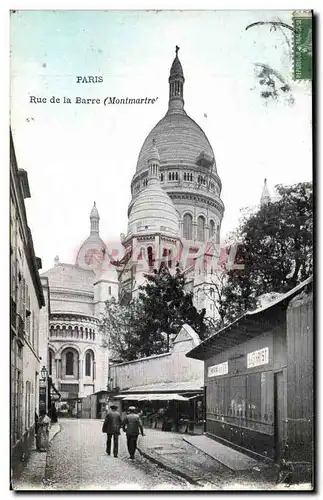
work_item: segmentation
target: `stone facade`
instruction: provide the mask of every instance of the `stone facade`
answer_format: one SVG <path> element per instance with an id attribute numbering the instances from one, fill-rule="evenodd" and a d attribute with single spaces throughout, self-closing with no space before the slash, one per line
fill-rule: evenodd
<path id="1" fill-rule="evenodd" d="M 194 330 L 188 325 L 184 325 L 174 341 L 169 353 L 144 358 L 111 366 L 109 383 L 111 388 L 118 387 L 120 391 L 149 392 L 157 391 L 162 392 L 167 392 L 168 388 L 173 391 L 175 386 L 178 387 L 180 392 L 191 390 L 202 390 L 204 382 L 204 374 L 203 363 L 186 357 L 186 353 L 200 343 L 200 339 Z"/>
<path id="2" fill-rule="evenodd" d="M 48 371 L 55 386 L 62 396 L 62 400 L 76 400 L 98 391 L 106 389 L 108 377 L 108 350 L 99 328 L 100 320 L 104 311 L 104 305 L 106 300 L 112 297 L 118 298 L 118 291 L 119 285 L 116 271 L 113 267 L 108 265 L 105 258 L 106 250 L 105 246 L 99 235 L 99 215 L 95 203 L 90 214 L 90 234 L 81 247 L 75 264 L 60 263 L 58 257 L 55 258 L 54 266 L 41 276 L 49 281 L 50 301 L 50 312 L 47 363 Z M 107 263 L 107 269 L 104 268 Z"/>
<path id="3" fill-rule="evenodd" d="M 14 473 L 19 470 L 23 458 L 28 452 L 33 443 L 34 435 L 35 412 L 38 408 L 40 357 L 40 312 L 45 303 L 39 273 L 41 262 L 35 255 L 32 237 L 28 224 L 24 199 L 30 196 L 27 172 L 18 168 L 14 148 L 12 136 L 10 136 L 10 254 L 11 288 L 10 292 L 11 300 L 10 328 L 11 338 L 11 432 L 12 466 Z"/>
<path id="4" fill-rule="evenodd" d="M 170 71 L 169 82 L 169 102 L 166 114 L 149 133 L 144 142 L 139 154 L 136 171 L 131 183 L 132 198 L 128 210 L 129 221 L 127 234 L 122 242 L 125 248 L 124 262 L 119 263 L 121 290 L 121 297 L 129 298 L 136 295 L 139 285 L 145 282 L 143 274 L 159 267 L 162 261 L 172 270 L 178 261 L 187 278 L 187 289 L 193 292 L 195 306 L 200 310 L 205 308 L 207 317 L 216 318 L 216 311 L 214 304 L 214 277 L 219 256 L 220 231 L 224 210 L 224 206 L 220 197 L 222 186 L 217 170 L 213 149 L 205 134 L 198 124 L 188 116 L 184 108 L 184 86 L 185 78 L 177 52 Z M 168 195 L 162 200 L 161 191 Z M 156 169 L 152 177 L 152 166 Z M 157 186 L 156 174 L 159 182 Z"/>

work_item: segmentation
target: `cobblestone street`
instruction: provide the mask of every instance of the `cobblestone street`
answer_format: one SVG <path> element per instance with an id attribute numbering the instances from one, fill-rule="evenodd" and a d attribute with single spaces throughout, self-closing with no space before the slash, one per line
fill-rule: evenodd
<path id="1" fill-rule="evenodd" d="M 126 438 L 122 431 L 119 442 L 120 446 L 119 455 L 117 459 L 107 455 L 105 451 L 105 435 L 101 433 L 102 424 L 101 420 L 66 420 L 60 420 L 61 432 L 55 436 L 51 444 L 47 459 L 46 476 L 46 489 L 63 490 L 104 490 L 111 489 L 115 490 L 136 489 L 192 489 L 192 485 L 180 478 L 164 470 L 157 465 L 152 463 L 137 452 L 135 460 L 131 461 L 128 457 L 126 445 Z M 147 438 L 139 436 L 138 440 Z"/>

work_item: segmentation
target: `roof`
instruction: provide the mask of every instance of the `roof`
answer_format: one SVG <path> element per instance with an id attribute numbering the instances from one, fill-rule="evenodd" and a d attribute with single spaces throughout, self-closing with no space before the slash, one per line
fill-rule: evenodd
<path id="1" fill-rule="evenodd" d="M 83 269 L 76 265 L 61 263 L 59 263 L 41 275 L 43 277 L 48 277 L 49 281 L 50 290 L 56 288 L 62 288 L 77 291 L 84 291 L 94 293 L 94 289 L 93 285 L 95 281 L 95 275 L 93 271 Z"/>
<path id="2" fill-rule="evenodd" d="M 196 166 L 196 160 L 202 151 L 210 157 L 214 158 L 214 153 L 209 141 L 200 126 L 186 114 L 181 114 L 177 113 L 171 114 L 167 113 L 157 124 L 148 135 L 144 142 L 139 154 L 136 172 L 143 171 L 147 169 L 152 140 L 155 139 L 160 159 L 161 166 L 167 166 L 167 164 L 179 164 Z"/>
<path id="3" fill-rule="evenodd" d="M 227 326 L 216 332 L 186 354 L 187 357 L 203 360 L 241 343 L 257 336 L 262 332 L 267 331 L 274 326 L 280 323 L 285 316 L 285 312 L 286 306 L 290 300 L 304 289 L 308 285 L 312 283 L 313 278 L 311 277 L 300 284 L 269 304 L 252 311 L 248 311 L 243 315 Z M 276 314 L 273 314 L 273 308 L 276 308 Z"/>
<path id="4" fill-rule="evenodd" d="M 129 394 L 138 393 L 166 392 L 168 393 L 175 392 L 175 393 L 182 392 L 194 392 L 199 391 L 203 389 L 204 383 L 203 378 L 191 381 L 179 382 L 164 382 L 140 386 L 136 386 L 120 391 L 124 394 L 131 393 Z"/>
<path id="5" fill-rule="evenodd" d="M 176 56 L 173 61 L 170 71 L 170 78 L 182 77 L 183 78 L 184 76 L 182 66 L 180 61 L 177 55 Z"/>
<path id="6" fill-rule="evenodd" d="M 158 180 L 154 181 L 149 179 L 148 185 L 138 196 L 133 203 L 129 217 L 127 238 L 132 235 L 137 234 L 141 234 L 161 232 L 174 236 L 179 236 L 179 215 L 171 199 L 165 190 L 161 186 Z"/>

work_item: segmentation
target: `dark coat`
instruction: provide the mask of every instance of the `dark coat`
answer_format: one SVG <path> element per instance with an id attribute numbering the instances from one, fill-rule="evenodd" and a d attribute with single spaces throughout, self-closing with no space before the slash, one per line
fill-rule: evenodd
<path id="1" fill-rule="evenodd" d="M 130 413 L 130 414 L 126 416 L 123 422 L 123 430 L 126 431 L 127 436 L 138 436 L 139 434 L 139 429 L 140 431 L 143 436 L 143 427 L 140 419 L 138 414 L 132 413 Z"/>
<path id="2" fill-rule="evenodd" d="M 102 428 L 102 432 L 104 433 L 111 434 L 120 434 L 121 423 L 121 417 L 118 411 L 110 410 L 107 414 L 104 421 Z"/>

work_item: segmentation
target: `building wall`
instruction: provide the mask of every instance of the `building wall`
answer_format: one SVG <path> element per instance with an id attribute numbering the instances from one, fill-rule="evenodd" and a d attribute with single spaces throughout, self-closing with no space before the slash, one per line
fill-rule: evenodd
<path id="1" fill-rule="evenodd" d="M 186 325 L 184 325 L 174 342 L 173 348 L 170 353 L 144 358 L 130 362 L 124 363 L 111 367 L 110 377 L 112 378 L 112 387 L 118 387 L 122 390 L 133 387 L 163 382 L 181 382 L 198 381 L 203 387 L 203 362 L 185 357 L 185 354 L 197 344 L 196 338 L 197 336 L 194 331 L 195 338 L 192 338 L 190 334 L 191 328 Z"/>
<path id="2" fill-rule="evenodd" d="M 44 365 L 48 369 L 48 351 L 49 329 L 49 315 L 50 311 L 49 292 L 49 287 L 48 278 L 42 277 L 41 281 L 44 293 L 45 304 L 42 308 L 40 312 L 39 327 L 39 351 L 41 369 Z"/>
<path id="3" fill-rule="evenodd" d="M 230 442 L 235 445 L 271 459 L 275 459 L 275 372 L 282 372 L 285 378 L 287 360 L 286 355 L 286 329 L 284 321 L 271 330 L 214 356 L 205 361 L 206 409 L 206 431 L 211 435 Z M 268 348 L 268 358 L 266 363 L 248 368 L 248 353 L 252 353 Z"/>
<path id="4" fill-rule="evenodd" d="M 38 270 L 40 262 L 35 255 L 31 233 L 27 223 L 26 209 L 24 199 L 30 197 L 27 174 L 24 170 L 18 170 L 12 138 L 11 137 L 10 166 L 10 280 L 11 310 L 10 318 L 11 350 L 11 452 L 13 474 L 16 474 L 21 469 L 23 456 L 28 454 L 34 439 L 35 412 L 38 408 L 39 380 L 38 376 L 40 368 L 39 345 L 39 332 L 40 310 L 44 302 L 43 294 Z"/>
<path id="5" fill-rule="evenodd" d="M 287 430 L 288 452 L 288 459 L 295 461 L 307 461 L 312 463 L 314 456 L 313 444 L 314 440 L 313 431 L 314 408 L 313 403 L 314 399 L 313 386 L 313 362 L 314 358 L 313 333 L 313 294 L 296 296 L 289 305 L 287 312 L 288 369 L 287 370 L 287 415 L 288 421 Z"/>

